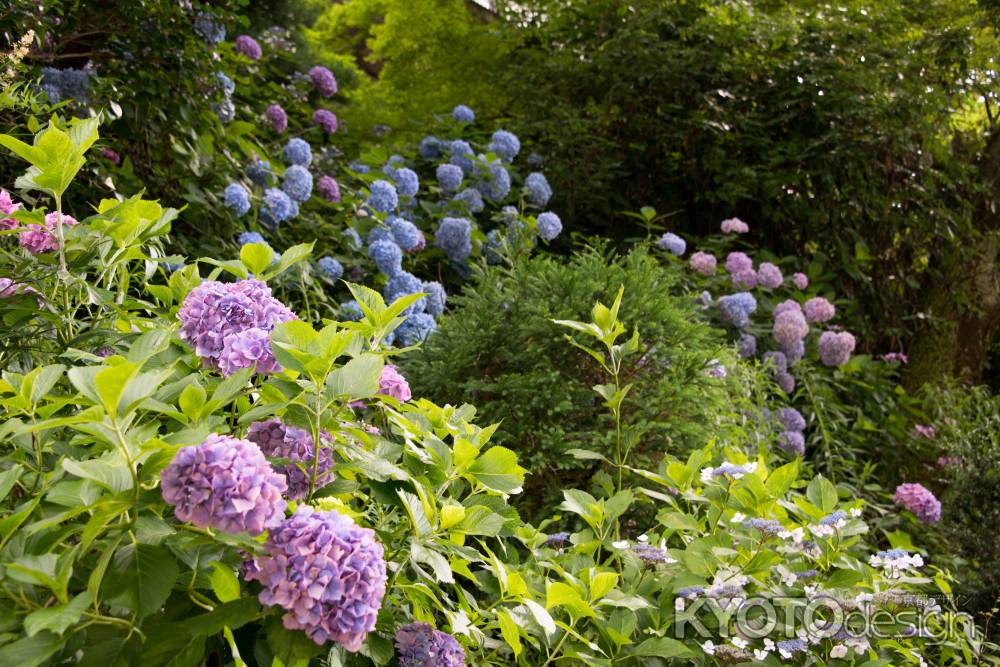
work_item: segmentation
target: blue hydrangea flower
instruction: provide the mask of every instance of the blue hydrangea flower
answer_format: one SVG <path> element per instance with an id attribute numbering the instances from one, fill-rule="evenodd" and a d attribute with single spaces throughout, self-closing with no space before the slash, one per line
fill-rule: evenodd
<path id="1" fill-rule="evenodd" d="M 438 166 L 436 172 L 437 179 L 442 189 L 447 192 L 457 192 L 463 181 L 464 173 L 460 167 L 454 164 L 446 163 Z"/>
<path id="2" fill-rule="evenodd" d="M 296 164 L 287 168 L 284 174 L 282 188 L 287 195 L 294 201 L 299 202 L 304 202 L 308 200 L 312 193 L 313 185 L 313 179 L 311 173 L 304 167 Z"/>
<path id="3" fill-rule="evenodd" d="M 443 313 L 446 301 L 447 295 L 442 285 L 436 281 L 428 281 L 423 284 L 423 291 L 427 293 L 426 302 L 426 312 L 433 316 L 437 316 Z"/>
<path id="4" fill-rule="evenodd" d="M 241 247 L 244 245 L 252 243 L 267 243 L 263 236 L 259 233 L 254 231 L 247 231 L 241 233 L 238 238 L 238 241 Z"/>
<path id="5" fill-rule="evenodd" d="M 335 281 L 339 280 L 343 275 L 344 270 L 342 264 L 334 258 L 329 256 L 325 256 L 318 260 L 317 265 L 320 273 L 330 280 Z"/>
<path id="6" fill-rule="evenodd" d="M 397 328 L 396 333 L 397 340 L 404 346 L 415 345 L 424 341 L 427 337 L 436 327 L 436 323 L 433 317 L 426 313 L 415 313 L 408 316 L 401 325 Z"/>
<path id="7" fill-rule="evenodd" d="M 348 168 L 359 174 L 368 174 L 370 171 L 370 167 L 367 165 L 359 161 L 355 161 L 348 164 Z"/>
<path id="8" fill-rule="evenodd" d="M 420 230 L 411 221 L 398 217 L 392 217 L 388 222 L 394 240 L 403 250 L 409 252 L 419 249 L 424 242 L 424 238 Z"/>
<path id="9" fill-rule="evenodd" d="M 468 142 L 460 140 L 454 140 L 449 145 L 449 150 L 451 156 L 450 162 L 455 165 L 460 167 L 464 173 L 469 174 L 474 170 L 474 162 L 471 156 L 473 153 L 472 147 Z"/>
<path id="10" fill-rule="evenodd" d="M 537 217 L 537 230 L 540 237 L 546 241 L 550 241 L 556 238 L 562 232 L 562 224 L 560 219 L 555 213 L 549 212 L 544 212 Z"/>
<path id="11" fill-rule="evenodd" d="M 222 23 L 216 22 L 212 16 L 207 14 L 201 14 L 194 19 L 193 25 L 196 32 L 201 35 L 209 45 L 215 45 L 224 40 L 226 36 L 226 27 Z"/>
<path id="12" fill-rule="evenodd" d="M 461 202 L 467 210 L 473 214 L 481 212 L 484 208 L 484 203 L 481 195 L 479 191 L 473 188 L 466 188 L 454 197 L 452 201 Z"/>
<path id="13" fill-rule="evenodd" d="M 359 321 L 364 318 L 364 312 L 356 300 L 351 300 L 344 303 L 340 304 L 340 315 L 344 321 Z"/>
<path id="14" fill-rule="evenodd" d="M 536 152 L 532 152 L 532 153 L 528 155 L 526 161 L 529 166 L 537 169 L 542 167 L 544 162 L 542 156 Z"/>
<path id="15" fill-rule="evenodd" d="M 431 134 L 423 138 L 420 143 L 418 148 L 418 152 L 421 157 L 429 160 L 441 157 L 441 140 Z"/>
<path id="16" fill-rule="evenodd" d="M 740 357 L 746 359 L 754 356 L 756 352 L 756 337 L 748 333 L 741 333 L 738 343 L 738 349 Z"/>
<path id="17" fill-rule="evenodd" d="M 235 84 L 223 71 L 217 71 L 215 76 L 224 95 L 228 97 L 234 93 L 235 89 Z"/>
<path id="18" fill-rule="evenodd" d="M 385 165 L 382 166 L 382 173 L 391 178 L 394 177 L 395 173 L 399 167 L 405 164 L 405 160 L 401 155 L 395 154 L 390 156 Z"/>
<path id="19" fill-rule="evenodd" d="M 423 283 L 411 273 L 404 271 L 399 271 L 391 276 L 384 289 L 383 294 L 387 304 L 390 304 L 400 297 L 423 292 Z M 427 304 L 427 298 L 423 296 L 404 310 L 404 314 L 423 313 Z"/>
<path id="20" fill-rule="evenodd" d="M 447 256 L 454 261 L 459 262 L 468 258 L 471 253 L 471 223 L 468 219 L 462 218 L 444 217 L 441 222 L 435 236 L 435 244 L 444 251 Z"/>
<path id="21" fill-rule="evenodd" d="M 499 264 L 503 258 L 501 251 L 503 247 L 503 240 L 499 229 L 492 229 L 487 234 L 484 250 L 487 263 L 492 264 Z"/>
<path id="22" fill-rule="evenodd" d="M 469 107 L 463 104 L 456 105 L 452 112 L 453 119 L 461 123 L 470 123 L 474 121 L 475 117 L 474 111 Z"/>
<path id="23" fill-rule="evenodd" d="M 671 232 L 666 232 L 657 242 L 657 246 L 662 249 L 668 251 L 676 256 L 682 256 L 686 250 L 686 241 L 682 238 Z"/>
<path id="24" fill-rule="evenodd" d="M 212 107 L 222 123 L 227 123 L 231 121 L 235 118 L 235 107 L 231 99 L 227 97 L 221 102 L 213 104 Z"/>
<path id="25" fill-rule="evenodd" d="M 297 208 L 294 203 L 284 191 L 274 188 L 268 188 L 264 194 L 264 211 L 274 223 L 279 223 L 292 217 Z"/>
<path id="26" fill-rule="evenodd" d="M 398 197 L 396 189 L 392 184 L 384 180 L 377 180 L 370 185 L 370 195 L 367 202 L 374 210 L 383 213 L 389 213 L 395 210 L 398 205 Z"/>
<path id="27" fill-rule="evenodd" d="M 757 303 L 753 295 L 747 292 L 740 292 L 729 295 L 719 298 L 717 302 L 720 318 L 729 323 L 739 328 L 744 328 L 749 324 L 750 316 L 757 308 Z"/>
<path id="28" fill-rule="evenodd" d="M 255 184 L 262 187 L 267 187 L 271 183 L 273 176 L 269 162 L 257 159 L 247 167 L 246 174 L 249 179 Z"/>
<path id="29" fill-rule="evenodd" d="M 530 173 L 525 181 L 525 187 L 527 191 L 527 198 L 530 203 L 540 208 L 545 207 L 551 198 L 552 190 L 544 174 L 537 172 Z"/>
<path id="30" fill-rule="evenodd" d="M 368 254 L 370 258 L 374 260 L 379 270 L 391 277 L 401 271 L 402 251 L 396 243 L 390 240 L 380 240 L 370 245 Z"/>
<path id="31" fill-rule="evenodd" d="M 357 250 L 361 248 L 363 244 L 359 234 L 354 228 L 347 228 L 343 230 L 342 235 L 348 242 L 353 250 Z"/>
<path id="32" fill-rule="evenodd" d="M 225 188 L 224 195 L 224 205 L 231 210 L 238 217 L 242 217 L 251 207 L 248 190 L 242 184 L 234 182 L 230 184 Z"/>
<path id="33" fill-rule="evenodd" d="M 505 130 L 497 130 L 492 136 L 488 149 L 496 154 L 504 160 L 508 162 L 512 162 L 519 152 L 521 145 L 517 136 L 510 132 Z"/>
<path id="34" fill-rule="evenodd" d="M 415 196 L 419 189 L 419 179 L 416 172 L 408 168 L 404 167 L 396 170 L 393 177 L 396 183 L 399 194 L 405 197 L 411 197 Z"/>
<path id="35" fill-rule="evenodd" d="M 501 201 L 509 194 L 511 187 L 511 179 L 508 171 L 501 163 L 491 163 L 480 176 L 480 180 L 477 189 L 486 197 L 492 201 L 497 202 Z"/>
<path id="36" fill-rule="evenodd" d="M 312 153 L 310 145 L 304 140 L 300 138 L 292 138 L 286 145 L 283 152 L 284 157 L 286 161 L 292 164 L 306 167 L 312 162 Z"/>
<path id="37" fill-rule="evenodd" d="M 385 241 L 394 242 L 394 238 L 390 229 L 383 226 L 377 226 L 368 233 L 367 239 L 367 243 L 371 245 L 379 241 Z"/>

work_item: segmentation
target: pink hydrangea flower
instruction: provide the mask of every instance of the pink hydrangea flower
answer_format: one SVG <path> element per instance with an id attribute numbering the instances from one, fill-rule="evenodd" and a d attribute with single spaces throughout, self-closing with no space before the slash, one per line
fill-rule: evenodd
<path id="1" fill-rule="evenodd" d="M 409 401 L 411 397 L 411 390 L 404 376 L 398 372 L 397 367 L 393 365 L 385 365 L 382 370 L 379 381 L 379 393 L 385 395 L 390 396 L 401 402 Z"/>
<path id="2" fill-rule="evenodd" d="M 941 504 L 931 492 L 920 484 L 912 483 L 905 483 L 897 487 L 894 497 L 894 503 L 910 511 L 923 523 L 930 524 L 938 522 L 941 516 Z"/>
<path id="3" fill-rule="evenodd" d="M 910 436 L 915 439 L 923 438 L 928 439 L 932 439 L 936 438 L 936 428 L 932 425 L 926 425 L 916 424 Z"/>
<path id="4" fill-rule="evenodd" d="M 827 331 L 822 334 L 819 340 L 819 349 L 821 361 L 826 365 L 831 367 L 840 366 L 847 363 L 855 347 L 856 342 L 854 336 L 847 332 L 839 332 Z"/>
<path id="5" fill-rule="evenodd" d="M 782 313 L 786 311 L 795 311 L 801 313 L 803 312 L 801 306 L 796 300 L 789 299 L 780 303 L 773 309 L 773 316 L 776 318 Z"/>
<path id="6" fill-rule="evenodd" d="M 809 280 L 806 274 L 799 272 L 793 274 L 792 280 L 797 289 L 803 290 L 807 288 L 809 284 Z"/>
<path id="7" fill-rule="evenodd" d="M 789 309 L 782 312 L 775 317 L 772 331 L 772 335 L 779 344 L 783 346 L 791 346 L 805 338 L 809 331 L 809 327 L 802 313 L 796 310 Z"/>
<path id="8" fill-rule="evenodd" d="M 59 250 L 59 242 L 56 229 L 60 216 L 59 211 L 52 211 L 45 216 L 44 225 L 32 223 L 19 233 L 19 244 L 31 253 L 36 255 Z M 61 220 L 64 228 L 78 224 L 77 220 L 68 215 L 62 214 Z"/>
<path id="9" fill-rule="evenodd" d="M 903 364 L 908 364 L 908 358 L 906 354 L 902 352 L 891 352 L 883 355 L 883 360 L 890 362 L 897 362 Z"/>
<path id="10" fill-rule="evenodd" d="M 806 318 L 810 322 L 825 322 L 831 320 L 835 315 L 836 311 L 835 306 L 823 297 L 815 297 L 805 302 L 803 308 Z"/>
<path id="11" fill-rule="evenodd" d="M 765 288 L 772 289 L 780 287 L 784 280 L 783 276 L 778 266 L 769 262 L 762 262 L 759 267 L 756 276 L 758 285 Z"/>
<path id="12" fill-rule="evenodd" d="M 747 271 L 753 272 L 753 261 L 748 255 L 742 252 L 737 251 L 728 253 L 725 266 L 727 271 L 731 274 L 735 274 Z"/>
<path id="13" fill-rule="evenodd" d="M 247 439 L 257 444 L 266 457 L 290 459 L 293 464 L 277 467 L 276 471 L 286 477 L 288 488 L 288 499 L 299 500 L 307 496 L 314 463 L 317 475 L 314 490 L 331 483 L 333 477 L 330 471 L 333 466 L 333 459 L 330 447 L 330 435 L 325 432 L 321 433 L 321 445 L 317 452 L 311 434 L 305 430 L 287 425 L 276 419 L 263 422 L 256 422 L 251 425 L 247 434 Z"/>
<path id="14" fill-rule="evenodd" d="M 720 226 L 721 231 L 726 234 L 732 233 L 743 234 L 749 232 L 749 225 L 738 218 L 731 218 L 729 219 L 723 220 Z"/>
<path id="15" fill-rule="evenodd" d="M 713 255 L 700 251 L 692 255 L 689 261 L 692 270 L 701 275 L 706 276 L 710 276 L 716 274 L 717 264 L 717 260 Z"/>
<path id="16" fill-rule="evenodd" d="M 732 274 L 732 284 L 734 288 L 743 290 L 755 288 L 757 284 L 757 274 L 752 270 L 741 270 Z"/>

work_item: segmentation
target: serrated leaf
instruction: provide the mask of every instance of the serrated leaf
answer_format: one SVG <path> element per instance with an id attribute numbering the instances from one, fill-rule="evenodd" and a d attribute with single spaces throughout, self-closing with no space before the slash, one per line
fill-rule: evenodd
<path id="1" fill-rule="evenodd" d="M 30 637 L 35 635 L 44 630 L 49 630 L 61 636 L 67 628 L 79 621 L 82 616 L 93 600 L 91 594 L 85 590 L 67 603 L 37 610 L 27 615 L 23 622 L 26 634 Z"/>
<path id="2" fill-rule="evenodd" d="M 161 546 L 141 544 L 128 544 L 118 549 L 115 554 L 109 576 L 105 581 L 106 593 L 110 601 L 132 610 L 142 617 L 147 616 L 159 610 L 168 598 L 179 573 L 178 565 L 169 551 Z"/>
<path id="3" fill-rule="evenodd" d="M 516 453 L 508 449 L 500 446 L 494 446 L 476 459 L 467 471 L 482 485 L 492 490 L 503 493 L 520 493 L 523 484 L 525 469 L 518 465 Z"/>

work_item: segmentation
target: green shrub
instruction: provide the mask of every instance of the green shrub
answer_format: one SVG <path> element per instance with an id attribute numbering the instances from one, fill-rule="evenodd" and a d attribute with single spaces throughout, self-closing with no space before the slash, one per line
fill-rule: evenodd
<path id="1" fill-rule="evenodd" d="M 518 451 L 534 472 L 528 488 L 551 490 L 588 475 L 593 462 L 578 462 L 565 453 L 578 447 L 606 453 L 613 451 L 614 425 L 596 409 L 599 404 L 590 387 L 601 382 L 601 367 L 582 350 L 565 344 L 563 333 L 550 319 L 583 319 L 594 300 L 610 302 L 620 285 L 630 297 L 622 306 L 623 320 L 638 323 L 641 352 L 626 361 L 621 375 L 634 385 L 623 420 L 637 427 L 635 442 L 639 452 L 685 452 L 715 435 L 730 398 L 731 379 L 717 379 L 706 374 L 712 359 L 730 369 L 732 356 L 717 333 L 700 323 L 693 299 L 677 296 L 678 275 L 673 269 L 662 267 L 642 248 L 624 257 L 589 248 L 565 262 L 543 256 L 479 270 L 464 294 L 454 297 L 451 312 L 440 319 L 438 332 L 426 342 L 424 349 L 404 360 L 405 372 L 420 393 L 436 400 L 461 397 L 478 405 L 485 420 L 500 423 L 499 440 Z"/>

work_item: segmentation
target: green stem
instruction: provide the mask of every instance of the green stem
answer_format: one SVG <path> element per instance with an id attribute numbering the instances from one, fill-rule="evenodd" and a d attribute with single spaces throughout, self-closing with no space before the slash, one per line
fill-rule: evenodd
<path id="1" fill-rule="evenodd" d="M 570 630 L 566 630 L 546 660 L 540 667 L 545 667 L 551 663 L 556 657 L 563 644 L 570 634 Z M 574 627 L 571 623 L 570 628 Z"/>

